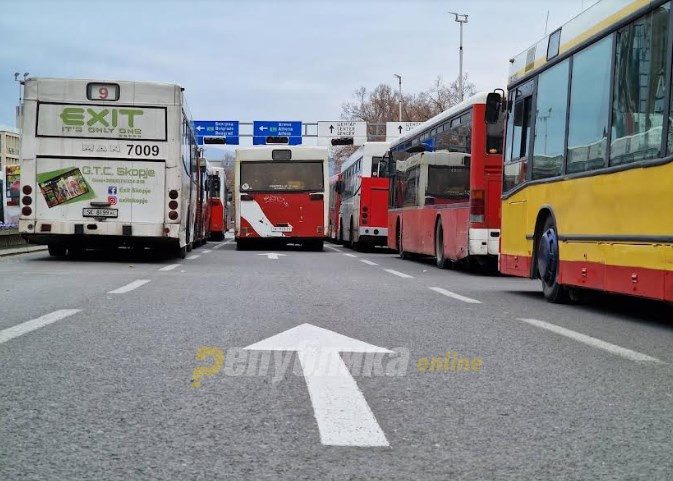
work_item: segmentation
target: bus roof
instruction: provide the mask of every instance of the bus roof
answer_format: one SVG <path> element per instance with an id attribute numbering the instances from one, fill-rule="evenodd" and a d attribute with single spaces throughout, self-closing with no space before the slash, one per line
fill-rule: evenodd
<path id="1" fill-rule="evenodd" d="M 352 165 L 352 164 L 365 155 L 373 156 L 383 156 L 388 151 L 390 144 L 387 142 L 366 142 L 361 146 L 342 164 L 341 169 L 342 173 Z"/>
<path id="2" fill-rule="evenodd" d="M 272 152 L 275 150 L 292 150 L 292 160 L 324 160 L 328 159 L 328 148 L 315 146 L 291 146 L 280 144 L 272 145 L 248 147 L 240 147 L 235 149 L 236 155 L 236 162 L 245 161 L 267 161 L 272 160 Z"/>
<path id="3" fill-rule="evenodd" d="M 111 106 L 115 104 L 133 103 L 153 105 L 182 105 L 184 102 L 182 93 L 183 89 L 180 85 L 167 83 L 101 79 L 32 77 L 25 81 L 24 100 L 33 100 L 59 102 L 74 101 L 91 102 L 87 97 L 87 85 L 91 83 L 114 84 L 119 85 L 119 99 L 115 101 L 107 101 Z"/>
<path id="4" fill-rule="evenodd" d="M 470 154 L 458 152 L 440 151 L 435 152 L 424 152 L 413 155 L 406 160 L 396 162 L 396 170 L 404 172 L 416 166 L 421 165 L 446 166 L 465 166 L 465 158 L 470 159 Z"/>
<path id="5" fill-rule="evenodd" d="M 485 103 L 488 92 L 479 92 L 473 96 L 457 104 L 416 127 L 391 143 L 390 148 L 393 148 L 415 137 L 426 130 L 432 129 L 432 128 L 450 118 L 476 104 L 481 104 Z"/>
<path id="6" fill-rule="evenodd" d="M 599 37 L 632 15 L 653 5 L 661 2 L 657 0 L 600 0 L 524 51 L 510 59 L 510 64 L 508 80 L 509 85 L 517 83 L 526 77 L 534 74 L 551 61 L 559 57 L 592 39 Z M 558 54 L 548 59 L 548 49 L 556 44 L 558 39 Z"/>

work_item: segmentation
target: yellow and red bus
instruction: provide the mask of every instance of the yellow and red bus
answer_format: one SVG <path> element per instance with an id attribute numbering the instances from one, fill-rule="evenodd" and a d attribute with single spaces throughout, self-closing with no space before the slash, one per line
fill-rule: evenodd
<path id="1" fill-rule="evenodd" d="M 672 14 L 670 1 L 640 0 L 602 0 L 510 61 L 504 155 L 501 242 L 499 266 L 502 273 L 541 279 L 545 297 L 552 302 L 563 302 L 574 288 L 586 288 L 663 300 L 673 301 L 673 205 L 671 201 L 673 173 L 673 125 L 671 100 Z"/>

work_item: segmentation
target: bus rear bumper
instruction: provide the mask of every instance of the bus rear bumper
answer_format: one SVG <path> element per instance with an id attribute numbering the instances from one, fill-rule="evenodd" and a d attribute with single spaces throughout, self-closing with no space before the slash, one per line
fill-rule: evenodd
<path id="1" fill-rule="evenodd" d="M 109 242 L 115 240 L 119 243 L 129 243 L 138 241 L 162 243 L 175 241 L 179 239 L 180 224 L 128 224 L 113 222 L 78 222 L 60 221 L 56 222 L 20 220 L 19 225 L 19 231 L 24 239 L 33 244 L 65 243 L 70 239 L 78 239 L 93 244 L 97 242 Z"/>
<path id="2" fill-rule="evenodd" d="M 469 255 L 490 255 L 497 256 L 499 253 L 499 243 L 500 229 L 488 229 L 470 228 L 468 234 L 469 242 L 468 249 Z"/>

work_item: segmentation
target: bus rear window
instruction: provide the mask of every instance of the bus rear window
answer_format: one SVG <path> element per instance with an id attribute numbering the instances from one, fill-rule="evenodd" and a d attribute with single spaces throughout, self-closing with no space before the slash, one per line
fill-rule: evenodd
<path id="1" fill-rule="evenodd" d="M 455 200 L 468 199 L 470 188 L 470 171 L 469 167 L 455 166 L 431 166 L 428 167 L 428 179 L 426 191 L 426 195 L 440 199 Z"/>
<path id="2" fill-rule="evenodd" d="M 322 191 L 324 187 L 323 178 L 323 167 L 322 162 L 279 162 L 243 162 L 240 166 L 240 190 L 248 192 L 261 191 Z"/>

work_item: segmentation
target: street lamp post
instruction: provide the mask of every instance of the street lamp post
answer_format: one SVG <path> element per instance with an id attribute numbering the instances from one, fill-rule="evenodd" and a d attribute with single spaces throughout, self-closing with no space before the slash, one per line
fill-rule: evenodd
<path id="1" fill-rule="evenodd" d="M 394 76 L 398 79 L 399 91 L 399 121 L 402 122 L 402 93 L 402 78 L 399 74 L 394 74 Z"/>
<path id="2" fill-rule="evenodd" d="M 464 100 L 463 83 L 463 25 L 468 22 L 468 15 L 464 14 L 459 14 L 455 12 L 447 12 L 455 16 L 455 21 L 460 24 L 460 35 L 459 58 L 459 75 L 458 84 L 460 100 L 461 102 Z"/>

